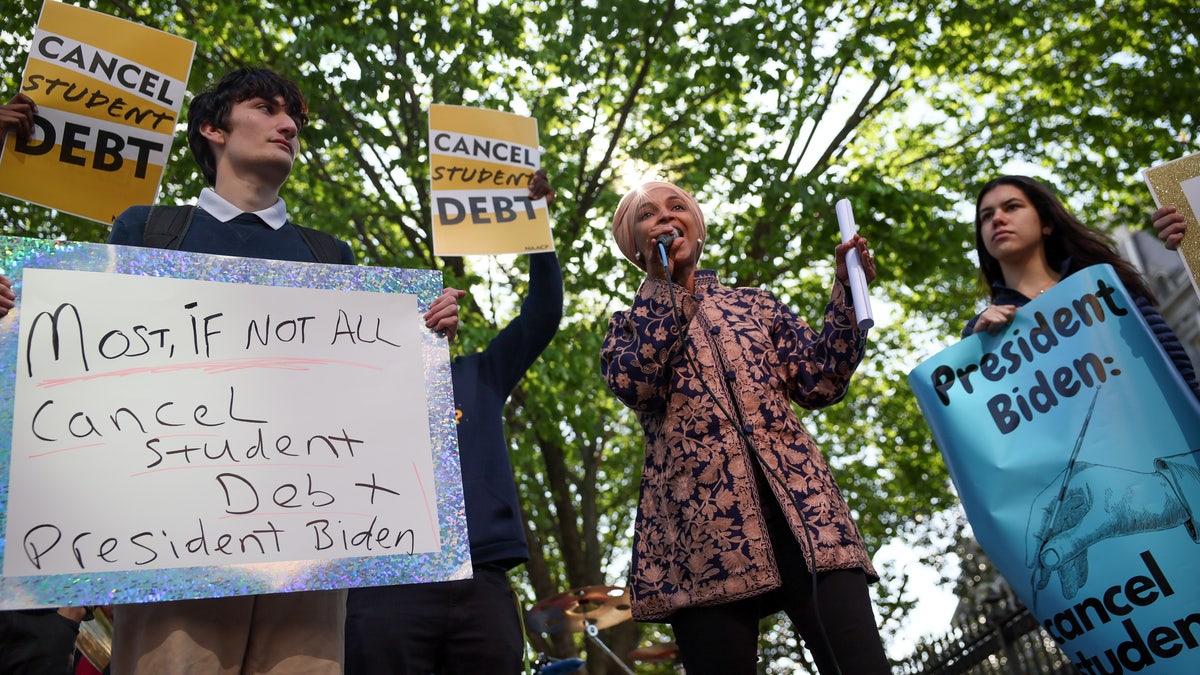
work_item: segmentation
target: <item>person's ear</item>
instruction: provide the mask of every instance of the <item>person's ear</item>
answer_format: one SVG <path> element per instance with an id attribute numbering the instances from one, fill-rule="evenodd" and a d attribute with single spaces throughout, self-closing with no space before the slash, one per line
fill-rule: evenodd
<path id="1" fill-rule="evenodd" d="M 212 143 L 223 144 L 226 136 L 226 131 L 209 122 L 203 122 L 200 126 L 200 135 Z"/>

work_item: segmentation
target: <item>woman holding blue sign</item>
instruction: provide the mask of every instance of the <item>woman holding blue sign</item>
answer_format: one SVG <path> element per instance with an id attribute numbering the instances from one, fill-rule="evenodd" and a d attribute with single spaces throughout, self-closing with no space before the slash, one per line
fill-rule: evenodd
<path id="1" fill-rule="evenodd" d="M 1081 224 L 1046 185 L 1024 176 L 1004 176 L 987 183 L 978 194 L 974 224 L 981 276 L 989 286 L 990 304 L 966 328 L 967 338 L 914 369 L 909 378 L 957 487 L 977 538 L 1022 601 L 1081 672 L 1200 672 L 1197 653 L 1162 646 L 1180 617 L 1194 616 L 1198 598 L 1194 570 L 1196 531 L 1193 508 L 1200 479 L 1195 448 L 1200 447 L 1200 414 L 1192 366 L 1155 308 L 1153 295 L 1140 275 L 1116 253 L 1105 236 Z"/>
<path id="2" fill-rule="evenodd" d="M 977 199 L 975 221 L 975 236 L 981 276 L 988 286 L 991 304 L 969 322 L 963 332 L 964 337 L 979 331 L 997 334 L 1010 324 L 1018 309 L 1054 286 L 1058 281 L 1076 271 L 1097 264 L 1110 264 L 1133 298 L 1151 330 L 1191 389 L 1200 398 L 1193 366 L 1178 339 L 1157 311 L 1154 294 L 1135 267 L 1119 256 L 1103 234 L 1084 225 L 1073 216 L 1046 185 L 1030 177 L 1010 175 L 993 179 L 982 188 Z"/>
<path id="3" fill-rule="evenodd" d="M 670 622 L 688 675 L 743 675 L 755 673 L 759 619 L 785 610 L 822 674 L 890 674 L 867 590 L 876 572 L 849 509 L 822 455 L 791 407 L 793 402 L 811 410 L 831 405 L 842 399 L 867 344 L 850 297 L 846 255 L 857 249 L 868 282 L 876 271 L 866 240 L 856 234 L 835 248 L 836 278 L 820 331 L 811 327 L 774 296 L 760 289 L 724 287 L 712 271 L 696 269 L 707 230 L 701 210 L 690 194 L 670 183 L 650 182 L 630 192 L 619 203 L 612 232 L 620 251 L 646 275 L 630 308 L 613 316 L 601 351 L 602 370 L 609 388 L 636 413 L 645 433 L 646 447 L 634 541 L 630 595 L 635 620 Z"/>

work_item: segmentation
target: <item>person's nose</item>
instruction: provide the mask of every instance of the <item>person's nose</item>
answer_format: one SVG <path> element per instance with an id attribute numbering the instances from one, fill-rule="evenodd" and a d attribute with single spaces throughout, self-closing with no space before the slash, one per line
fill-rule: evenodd
<path id="1" fill-rule="evenodd" d="M 295 119 L 287 114 L 280 114 L 277 124 L 278 131 L 287 138 L 291 139 L 297 136 L 298 132 L 298 128 Z"/>

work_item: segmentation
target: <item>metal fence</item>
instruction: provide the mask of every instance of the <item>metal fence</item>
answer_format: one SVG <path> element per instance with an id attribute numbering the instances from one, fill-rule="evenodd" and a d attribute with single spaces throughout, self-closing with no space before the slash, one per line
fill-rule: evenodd
<path id="1" fill-rule="evenodd" d="M 931 675 L 1036 674 L 1075 675 L 1079 673 L 1024 605 L 1009 597 L 993 598 L 974 609 L 968 617 L 958 622 L 945 635 L 922 642 L 910 656 L 894 668 L 895 675 Z"/>

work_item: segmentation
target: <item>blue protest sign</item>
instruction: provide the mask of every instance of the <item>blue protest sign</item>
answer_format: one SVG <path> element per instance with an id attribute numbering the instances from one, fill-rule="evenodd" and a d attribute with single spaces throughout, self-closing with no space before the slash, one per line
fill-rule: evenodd
<path id="1" fill-rule="evenodd" d="M 950 471 L 978 541 L 1019 596 L 1082 672 L 1111 674 L 1132 671 L 1150 673 L 1200 672 L 1200 583 L 1193 561 L 1198 552 L 1195 514 L 1200 508 L 1200 405 L 1150 330 L 1111 266 L 1104 265 L 1078 271 L 1018 311 L 1014 322 L 1000 335 L 975 334 L 937 354 L 911 371 L 908 378 Z"/>

